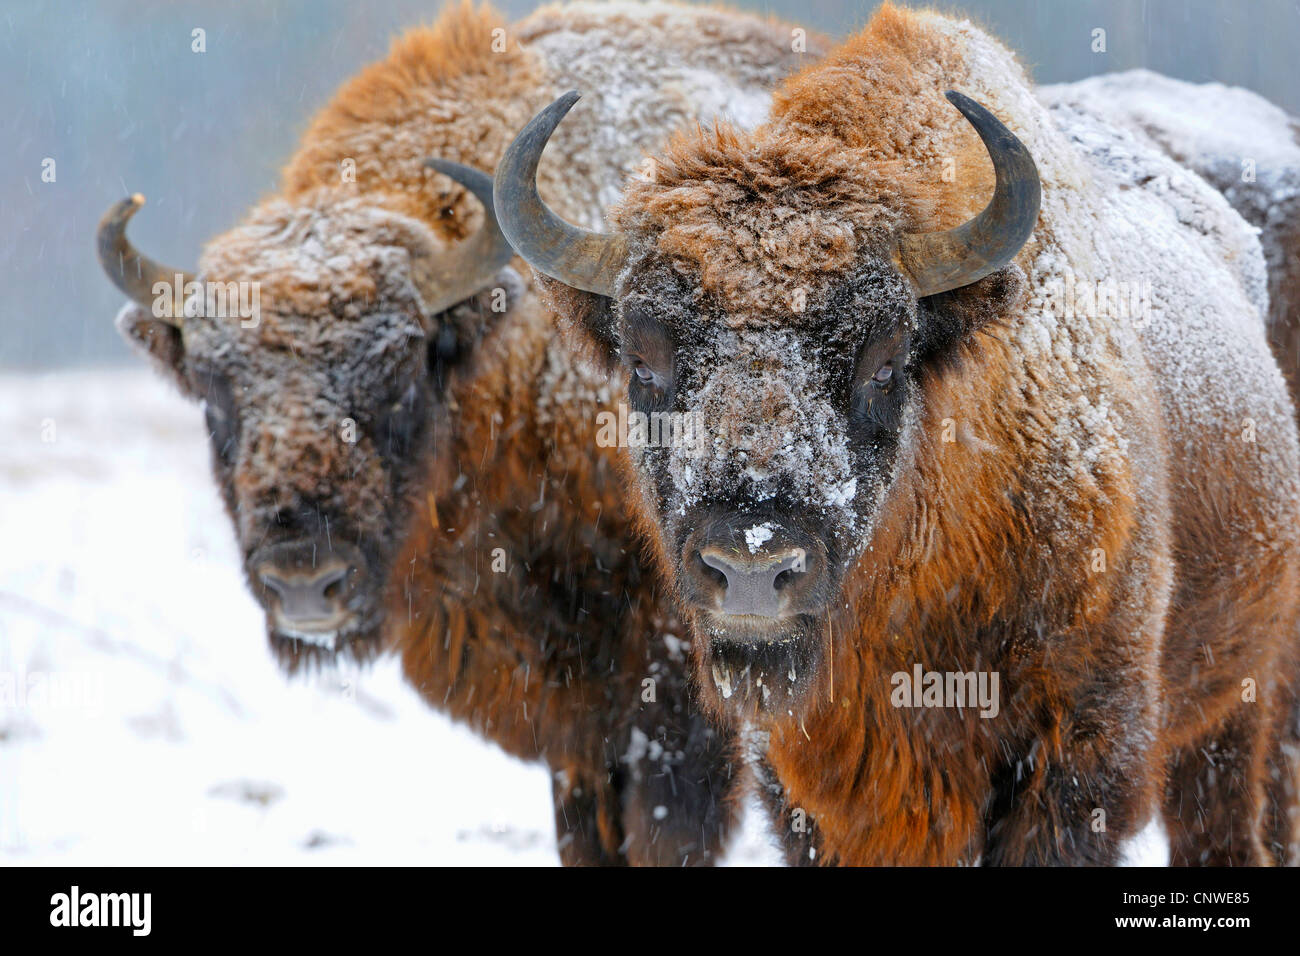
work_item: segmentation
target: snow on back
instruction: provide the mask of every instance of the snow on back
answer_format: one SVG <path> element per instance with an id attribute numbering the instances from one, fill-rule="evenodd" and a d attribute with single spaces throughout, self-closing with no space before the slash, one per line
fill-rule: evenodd
<path id="1" fill-rule="evenodd" d="M 1141 69 L 1039 89 L 1040 100 L 1056 113 L 1086 113 L 1109 125 L 1123 127 L 1141 142 L 1148 143 L 1211 183 L 1246 220 L 1258 228 L 1269 272 L 1270 322 L 1286 325 L 1294 313 L 1297 293 L 1297 243 L 1300 239 L 1300 124 L 1254 92 L 1215 83 L 1190 84 Z M 1295 347 L 1282 345 L 1282 355 Z"/>
<path id="2" fill-rule="evenodd" d="M 583 97 L 554 135 L 546 154 L 566 157 L 566 183 L 580 201 L 575 223 L 591 229 L 604 229 L 603 211 L 619 200 L 627 178 L 638 173 L 667 136 L 677 129 L 724 118 L 743 128 L 753 128 L 767 117 L 772 86 L 818 54 L 819 40 L 809 37 L 807 55 L 794 52 L 786 28 L 753 17 L 736 17 L 729 12 L 655 1 L 635 4 L 568 3 L 561 8 L 543 8 L 521 24 L 521 41 L 547 61 L 556 93 L 575 88 Z"/>
<path id="3" fill-rule="evenodd" d="M 970 24 L 929 15 L 932 24 L 965 44 L 968 74 L 964 91 L 1006 119 L 1034 157 L 1044 184 L 1039 226 L 1020 258 L 1029 263 L 1031 302 L 1011 327 L 1024 365 L 1055 386 L 1040 393 L 1046 413 L 1057 423 L 1051 455 L 1060 493 L 1068 498 L 1087 474 L 1124 467 L 1129 457 L 1140 480 L 1151 470 L 1150 449 L 1124 444 L 1127 433 L 1168 434 L 1176 461 L 1195 458 L 1203 469 L 1242 450 L 1240 435 L 1249 422 L 1266 437 L 1252 447 L 1254 472 L 1270 492 L 1257 503 L 1266 520 L 1292 513 L 1298 496 L 1296 437 L 1289 400 L 1265 336 L 1266 273 L 1255 232 L 1216 190 L 1159 150 L 1084 109 L 1062 102 L 1050 111 L 1039 102 L 1009 51 Z M 1061 308 L 1059 289 L 1070 280 L 1091 283 L 1150 281 L 1150 308 L 1146 316 L 1118 317 L 1098 308 L 1069 315 Z M 1126 401 L 1114 382 L 1147 379 L 1148 369 L 1160 408 L 1120 410 Z M 1124 372 L 1116 379 L 1116 360 Z"/>
<path id="4" fill-rule="evenodd" d="M 1145 136 L 1179 162 L 1204 175 L 1214 183 L 1249 183 L 1247 163 L 1257 185 L 1276 202 L 1294 196 L 1300 189 L 1300 147 L 1293 118 L 1267 100 L 1248 90 L 1216 83 L 1193 84 L 1141 69 L 1098 76 L 1071 83 L 1040 87 L 1039 98 L 1051 109 L 1069 105 L 1124 127 L 1136 136 Z"/>

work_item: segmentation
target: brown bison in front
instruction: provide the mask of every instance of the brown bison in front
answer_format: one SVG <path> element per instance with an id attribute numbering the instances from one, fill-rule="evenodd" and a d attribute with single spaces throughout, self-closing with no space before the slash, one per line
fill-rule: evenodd
<path id="1" fill-rule="evenodd" d="M 970 24 L 886 6 L 860 35 L 777 90 L 771 121 L 750 134 L 723 128 L 678 135 L 648 180 L 631 185 L 616 212 L 617 235 L 583 233 L 544 207 L 531 185 L 534 161 L 573 100 L 565 96 L 526 127 L 498 165 L 494 196 L 507 238 L 554 286 L 554 299 L 640 412 L 700 422 L 705 442 L 640 443 L 629 455 L 639 511 L 692 625 L 699 689 L 717 715 L 753 721 L 792 859 L 822 863 L 1112 864 L 1155 811 L 1163 814 L 1175 863 L 1261 864 L 1295 854 L 1300 477 L 1294 410 L 1265 337 L 1266 279 L 1257 239 L 1217 192 L 1119 129 L 1045 112 L 1009 53 Z"/>

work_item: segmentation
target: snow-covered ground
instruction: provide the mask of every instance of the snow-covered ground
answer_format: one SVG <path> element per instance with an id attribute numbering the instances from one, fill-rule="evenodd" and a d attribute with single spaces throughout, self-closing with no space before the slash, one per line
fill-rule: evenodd
<path id="1" fill-rule="evenodd" d="M 557 864 L 548 777 L 540 767 L 518 762 L 426 707 L 402 681 L 395 661 L 306 681 L 281 678 L 266 649 L 260 614 L 241 581 L 232 533 L 209 475 L 204 426 L 199 412 L 143 368 L 0 378 L 0 864 Z M 731 863 L 774 863 L 777 855 L 752 811 L 728 858 Z"/>

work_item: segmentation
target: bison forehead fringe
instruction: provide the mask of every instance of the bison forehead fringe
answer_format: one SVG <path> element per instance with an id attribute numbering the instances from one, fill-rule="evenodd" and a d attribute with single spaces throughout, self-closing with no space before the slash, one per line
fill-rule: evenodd
<path id="1" fill-rule="evenodd" d="M 203 274 L 216 278 L 232 275 L 261 285 L 263 302 L 272 312 L 320 319 L 357 317 L 384 306 L 416 311 L 419 299 L 412 273 L 412 258 L 433 253 L 438 243 L 427 226 L 406 216 L 386 210 L 372 198 L 341 200 L 327 191 L 292 202 L 274 198 L 257 207 L 241 225 L 214 239 L 206 248 L 200 264 Z"/>
<path id="2" fill-rule="evenodd" d="M 886 257 L 895 233 L 926 216 L 926 205 L 899 185 L 905 171 L 898 163 L 873 163 L 865 150 L 845 150 L 842 142 L 825 137 L 809 140 L 790 135 L 773 135 L 750 142 L 726 127 L 675 140 L 654 179 L 634 182 L 614 217 L 625 233 L 642 242 L 642 253 L 665 258 L 718 303 L 723 320 L 736 327 L 752 323 L 775 312 L 796 316 L 824 301 L 830 290 L 865 259 Z"/>

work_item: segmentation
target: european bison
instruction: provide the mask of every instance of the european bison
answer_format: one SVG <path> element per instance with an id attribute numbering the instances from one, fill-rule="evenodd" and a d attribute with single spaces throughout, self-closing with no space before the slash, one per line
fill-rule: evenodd
<path id="1" fill-rule="evenodd" d="M 503 230 L 521 256 L 552 279 L 552 297 L 637 410 L 703 426 L 705 442 L 637 442 L 628 455 L 639 513 L 692 626 L 698 687 L 715 714 L 753 722 L 791 860 L 852 864 L 1116 862 L 1124 842 L 1161 807 L 1175 863 L 1263 863 L 1295 853 L 1300 473 L 1294 410 L 1265 336 L 1266 276 L 1256 236 L 1216 191 L 1131 135 L 1082 114 L 1048 114 L 1010 53 L 971 24 L 885 5 L 860 34 L 777 89 L 770 121 L 748 134 L 725 125 L 674 137 L 652 177 L 628 186 L 609 235 L 578 230 L 544 205 L 533 186 L 536 157 L 576 97 L 563 96 L 525 128 L 498 164 L 494 194 Z"/>
<path id="2" fill-rule="evenodd" d="M 514 270 L 491 211 L 489 171 L 519 125 L 558 90 L 576 83 L 608 90 L 579 131 L 558 145 L 543 170 L 550 198 L 569 215 L 593 223 L 615 185 L 678 123 L 726 109 L 749 126 L 765 115 L 770 87 L 798 63 L 788 27 L 742 14 L 654 3 L 545 8 L 514 27 L 465 3 L 396 41 L 389 55 L 348 82 L 316 118 L 284 172 L 282 189 L 205 247 L 196 277 L 162 266 L 133 249 L 124 228 L 143 200 L 126 199 L 107 214 L 99 235 L 102 265 L 130 299 L 118 326 L 186 396 L 203 402 L 212 440 L 214 471 L 237 535 L 250 588 L 265 609 L 270 646 L 288 672 L 346 655 L 364 661 L 386 647 L 400 652 L 406 676 L 427 700 L 519 757 L 544 760 L 552 772 L 561 857 L 565 863 L 704 863 L 716 856 L 734 811 L 737 778 L 730 734 L 712 731 L 688 701 L 685 633 L 630 531 L 611 450 L 593 449 L 586 439 L 608 396 L 593 374 L 553 344 L 553 318 Z"/>

